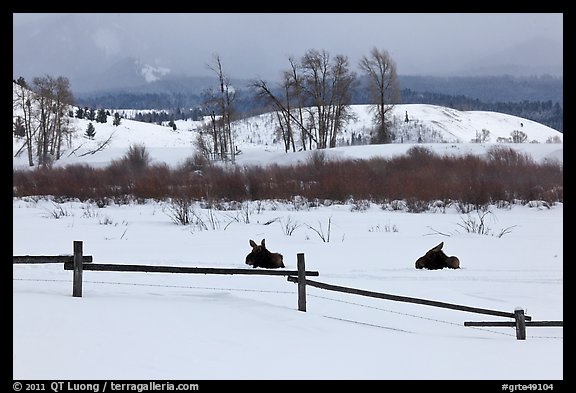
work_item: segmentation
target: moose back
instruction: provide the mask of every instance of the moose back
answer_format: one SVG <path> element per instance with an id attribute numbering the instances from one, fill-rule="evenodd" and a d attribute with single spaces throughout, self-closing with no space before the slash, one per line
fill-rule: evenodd
<path id="1" fill-rule="evenodd" d="M 416 269 L 421 269 L 423 268 L 433 270 L 441 269 L 446 268 L 458 269 L 460 267 L 460 263 L 459 259 L 455 256 L 447 256 L 442 250 L 444 243 L 443 242 L 426 252 L 426 254 L 418 259 L 415 264 Z"/>

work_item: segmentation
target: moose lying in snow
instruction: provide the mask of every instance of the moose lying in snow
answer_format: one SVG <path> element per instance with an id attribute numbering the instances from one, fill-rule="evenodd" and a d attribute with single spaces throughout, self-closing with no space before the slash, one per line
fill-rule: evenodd
<path id="1" fill-rule="evenodd" d="M 460 267 L 460 263 L 459 259 L 455 256 L 448 256 L 441 250 L 444 244 L 442 241 L 440 244 L 433 248 L 428 251 L 425 255 L 421 257 L 416 261 L 415 266 L 418 269 L 426 268 L 432 270 L 447 268 L 457 269 Z"/>
<path id="2" fill-rule="evenodd" d="M 252 240 L 249 241 L 250 246 L 252 246 L 252 250 L 246 257 L 245 263 L 252 266 L 253 268 L 260 267 L 272 269 L 277 268 L 284 268 L 285 266 L 283 263 L 283 256 L 278 253 L 273 253 L 266 249 L 265 243 L 265 239 L 262 239 L 261 243 L 262 244 L 258 245 Z"/>

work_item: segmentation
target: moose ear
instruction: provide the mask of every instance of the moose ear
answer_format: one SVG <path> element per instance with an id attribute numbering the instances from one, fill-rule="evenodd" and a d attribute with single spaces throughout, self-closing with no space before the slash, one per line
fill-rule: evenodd
<path id="1" fill-rule="evenodd" d="M 257 247 L 257 244 L 252 240 L 249 241 L 250 246 L 255 247 Z"/>
<path id="2" fill-rule="evenodd" d="M 435 251 L 440 251 L 443 247 L 443 242 L 442 241 L 441 243 L 432 249 Z"/>
<path id="3" fill-rule="evenodd" d="M 267 247 L 265 245 L 265 239 L 262 239 L 261 244 L 263 247 Z"/>

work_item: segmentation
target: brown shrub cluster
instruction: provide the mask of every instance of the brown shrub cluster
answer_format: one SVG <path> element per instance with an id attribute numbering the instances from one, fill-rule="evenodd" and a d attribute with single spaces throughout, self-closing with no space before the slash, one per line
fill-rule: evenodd
<path id="1" fill-rule="evenodd" d="M 212 201 L 236 201 L 274 199 L 292 200 L 296 195 L 311 200 L 317 199 L 343 202 L 352 199 L 379 202 L 405 200 L 417 209 L 417 201 L 456 201 L 467 204 L 481 205 L 498 201 L 520 201 L 543 200 L 550 203 L 563 202 L 563 166 L 557 163 L 536 163 L 529 157 L 507 148 L 493 148 L 485 158 L 472 155 L 460 156 L 440 156 L 422 147 L 416 146 L 402 156 L 391 158 L 374 158 L 359 160 L 328 160 L 317 154 L 307 162 L 292 166 L 222 166 L 205 162 L 189 162 L 178 168 L 171 168 L 164 164 L 151 166 L 140 150 L 136 162 L 127 158 L 113 162 L 105 168 L 93 168 L 87 165 L 72 165 L 62 168 L 45 168 L 33 170 L 14 170 L 12 194 L 16 197 L 48 195 L 60 198 L 72 198 L 82 200 L 132 200 L 178 198 Z"/>

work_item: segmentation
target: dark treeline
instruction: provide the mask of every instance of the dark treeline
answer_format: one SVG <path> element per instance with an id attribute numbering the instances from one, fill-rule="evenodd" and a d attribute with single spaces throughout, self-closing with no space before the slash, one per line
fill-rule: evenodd
<path id="1" fill-rule="evenodd" d="M 399 75 L 399 82 L 402 89 L 408 89 L 421 92 L 430 92 L 457 96 L 461 95 L 487 103 L 506 102 L 539 101 L 547 101 L 558 102 L 563 107 L 563 77 L 548 75 L 520 76 L 503 75 L 495 76 L 444 77 Z"/>
<path id="2" fill-rule="evenodd" d="M 80 107 L 105 108 L 112 110 L 125 110 L 129 109 L 142 110 L 129 119 L 158 124 L 165 121 L 176 120 L 201 120 L 203 116 L 209 115 L 202 107 L 202 98 L 198 94 L 172 93 L 109 93 L 75 99 L 75 104 Z M 244 117 L 251 116 L 263 113 L 260 102 L 246 89 L 238 89 L 235 104 L 238 112 Z"/>
<path id="3" fill-rule="evenodd" d="M 502 113 L 520 117 L 546 125 L 558 131 L 563 132 L 563 109 L 558 102 L 546 101 L 497 102 L 484 102 L 478 99 L 474 99 L 461 95 L 451 95 L 427 92 L 425 93 L 413 91 L 409 89 L 404 89 L 401 91 L 403 103 L 428 104 L 443 106 L 464 111 L 489 111 Z"/>
<path id="4" fill-rule="evenodd" d="M 562 78 L 549 76 L 514 78 L 510 76 L 472 77 L 443 77 L 399 76 L 401 91 L 401 100 L 396 104 L 408 104 L 415 103 L 445 106 L 460 110 L 493 111 L 521 117 L 541 123 L 563 133 L 563 119 Z M 139 110 L 152 109 L 167 111 L 168 115 L 160 121 L 187 119 L 199 120 L 206 113 L 202 113 L 202 97 L 198 92 L 185 93 L 181 92 L 143 93 L 111 92 L 94 95 L 85 95 L 76 98 L 76 106 L 113 109 L 135 109 Z M 262 103 L 248 88 L 238 88 L 236 92 L 235 107 L 240 117 L 247 117 L 262 113 L 270 109 L 262 107 Z M 351 104 L 370 104 L 363 79 L 359 77 L 359 84 L 351 96 Z M 137 120 L 156 123 L 160 120 L 151 115 Z"/>
<path id="5" fill-rule="evenodd" d="M 442 201 L 446 205 L 453 203 L 471 204 L 477 206 L 493 203 L 542 200 L 550 203 L 563 202 L 563 166 L 557 162 L 536 163 L 528 156 L 506 147 L 495 147 L 489 151 L 488 158 L 471 155 L 461 156 L 440 156 L 423 147 L 414 146 L 405 155 L 387 159 L 377 158 L 361 160 L 328 160 L 322 151 L 314 152 L 308 162 L 293 166 L 272 165 L 265 167 L 222 166 L 210 163 L 200 157 L 195 157 L 179 167 L 171 168 L 164 164 L 150 165 L 145 149 L 135 150 L 104 168 L 94 168 L 84 164 L 72 165 L 60 168 L 40 168 L 33 170 L 15 170 L 13 177 L 13 197 L 49 195 L 58 198 L 69 198 L 95 202 L 101 206 L 111 202 L 122 203 L 152 199 L 182 198 L 204 201 L 237 201 L 273 199 L 290 200 L 296 197 L 303 197 L 309 200 L 327 200 L 343 202 L 353 200 L 367 200 L 377 203 L 403 200 L 414 205 Z"/>
<path id="6" fill-rule="evenodd" d="M 113 92 L 90 96 L 80 97 L 76 97 L 76 105 L 100 108 L 115 109 L 135 109 L 139 110 L 154 109 L 191 108 L 198 105 L 200 101 L 200 97 L 196 94 L 191 93 L 187 94 L 177 92 L 161 93 L 154 92 L 146 93 Z"/>

